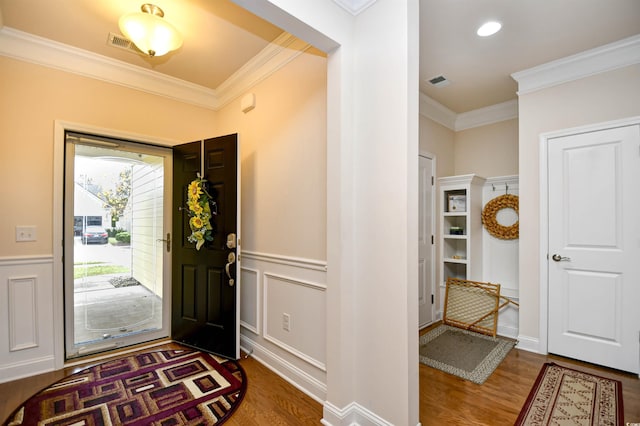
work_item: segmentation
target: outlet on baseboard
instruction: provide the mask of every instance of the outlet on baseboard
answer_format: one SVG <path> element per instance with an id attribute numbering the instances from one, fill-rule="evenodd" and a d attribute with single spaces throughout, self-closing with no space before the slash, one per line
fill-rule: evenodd
<path id="1" fill-rule="evenodd" d="M 291 318 L 289 314 L 287 313 L 283 313 L 282 318 L 282 326 L 283 330 L 288 331 L 290 331 L 291 327 Z"/>

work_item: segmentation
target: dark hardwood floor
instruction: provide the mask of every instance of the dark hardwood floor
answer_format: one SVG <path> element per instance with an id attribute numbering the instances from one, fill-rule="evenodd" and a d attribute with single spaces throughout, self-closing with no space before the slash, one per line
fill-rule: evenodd
<path id="1" fill-rule="evenodd" d="M 434 425 L 512 425 L 517 417 L 542 366 L 547 361 L 622 381 L 625 417 L 625 422 L 640 422 L 640 381 L 637 376 L 555 356 L 545 356 L 514 349 L 483 385 L 477 385 L 423 365 L 419 366 L 420 382 L 420 420 L 423 426 Z M 298 390 L 254 359 L 248 358 L 240 361 L 248 376 L 248 387 L 246 396 L 239 408 L 226 424 L 235 426 L 256 425 L 319 425 L 322 417 L 322 406 Z M 34 393 L 65 376 L 77 371 L 82 367 L 76 367 L 0 384 L 0 420 L 4 421 L 18 405 Z M 176 347 L 169 343 L 159 347 Z"/>

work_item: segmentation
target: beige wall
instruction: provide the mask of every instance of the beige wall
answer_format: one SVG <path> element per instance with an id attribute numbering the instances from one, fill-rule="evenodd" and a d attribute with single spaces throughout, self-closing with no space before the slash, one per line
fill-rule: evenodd
<path id="1" fill-rule="evenodd" d="M 454 150 L 454 175 L 475 174 L 484 177 L 518 175 L 518 119 L 513 119 L 492 124 L 460 131 L 455 133 Z"/>
<path id="2" fill-rule="evenodd" d="M 179 141 L 188 141 L 214 135 L 216 126 L 215 112 L 138 91 L 92 79 L 3 57 L 0 58 L 0 198 L 2 205 L 0 225 L 0 256 L 44 255 L 52 253 L 53 152 L 54 120 L 60 120 Z M 36 225 L 38 241 L 15 243 L 15 225 Z"/>
<path id="3" fill-rule="evenodd" d="M 640 65 L 634 65 L 520 96 L 519 102 L 520 124 L 519 136 L 520 204 L 520 263 L 519 267 L 520 293 L 520 335 L 534 340 L 540 336 L 539 323 L 540 252 L 539 239 L 540 226 L 539 193 L 540 168 L 539 164 L 540 134 L 553 131 L 640 115 Z"/>
<path id="4" fill-rule="evenodd" d="M 236 100 L 220 111 L 218 116 L 221 126 L 218 130 L 222 133 L 238 132 L 240 136 L 242 164 L 242 250 L 320 260 L 326 260 L 326 108 L 326 80 L 327 70 L 326 57 L 313 53 L 303 54 L 249 92 L 256 95 L 256 108 L 247 113 L 242 113 L 240 105 L 241 98 Z"/>
<path id="5" fill-rule="evenodd" d="M 419 148 L 421 153 L 426 152 L 433 154 L 436 158 L 436 173 L 437 177 L 454 175 L 454 148 L 455 132 L 448 128 L 420 114 L 419 127 Z"/>
<path id="6" fill-rule="evenodd" d="M 315 54 L 304 54 L 256 87 L 257 108 L 247 114 L 241 113 L 238 99 L 219 112 L 197 107 L 112 84 L 0 56 L 0 172 L 2 209 L 0 225 L 0 256 L 52 254 L 52 211 L 53 137 L 54 121 L 59 120 L 184 142 L 235 132 L 239 133 L 242 146 L 243 188 L 242 192 L 244 248 L 248 250 L 322 260 L 326 259 L 326 58 Z M 15 243 L 16 225 L 37 225 L 37 242 Z"/>
<path id="7" fill-rule="evenodd" d="M 518 118 L 456 132 L 426 117 L 420 115 L 420 151 L 432 153 L 436 156 L 437 177 L 470 174 L 476 174 L 483 177 L 518 175 Z"/>

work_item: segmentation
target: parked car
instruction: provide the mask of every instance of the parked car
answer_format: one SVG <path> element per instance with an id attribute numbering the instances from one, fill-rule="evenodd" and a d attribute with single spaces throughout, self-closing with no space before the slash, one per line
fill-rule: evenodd
<path id="1" fill-rule="evenodd" d="M 92 243 L 96 243 L 105 244 L 108 242 L 108 235 L 106 231 L 103 227 L 99 226 L 87 226 L 85 231 L 82 235 L 82 244 Z"/>

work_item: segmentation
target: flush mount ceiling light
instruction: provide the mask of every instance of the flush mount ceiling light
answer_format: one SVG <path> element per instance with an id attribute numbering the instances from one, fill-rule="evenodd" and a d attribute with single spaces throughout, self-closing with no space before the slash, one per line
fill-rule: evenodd
<path id="1" fill-rule="evenodd" d="M 490 36 L 496 33 L 501 29 L 502 25 L 502 24 L 496 21 L 490 21 L 483 24 L 483 25 L 478 28 L 477 33 L 478 36 L 485 37 Z"/>
<path id="2" fill-rule="evenodd" d="M 143 52 L 152 57 L 157 56 L 162 56 L 170 51 L 178 49 L 182 44 L 182 38 L 178 31 L 169 23 L 163 19 L 164 13 L 160 8 L 152 4 L 143 4 L 141 7 L 142 12 L 130 13 L 121 17 L 119 21 L 119 27 L 125 36 L 130 40 Z"/>

